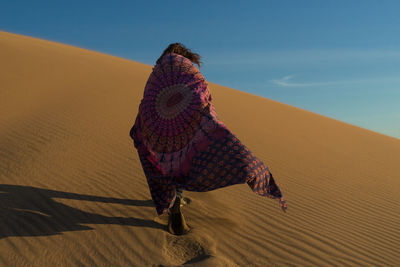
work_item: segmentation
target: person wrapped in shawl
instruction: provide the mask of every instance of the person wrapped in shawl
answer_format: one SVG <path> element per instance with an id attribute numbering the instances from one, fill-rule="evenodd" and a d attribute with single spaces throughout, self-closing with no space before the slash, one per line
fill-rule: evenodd
<path id="1" fill-rule="evenodd" d="M 130 131 L 130 135 L 138 152 L 156 210 L 159 215 L 165 212 L 169 214 L 168 230 L 174 234 L 183 234 L 189 230 L 180 209 L 182 190 L 204 192 L 236 184 L 247 183 L 255 193 L 278 200 L 281 207 L 285 212 L 287 207 L 286 203 L 267 166 L 260 160 L 218 119 L 212 102 L 212 98 L 206 81 L 194 64 L 200 65 L 200 56 L 179 43 L 175 43 L 168 46 L 158 60 L 145 86 L 143 98 L 139 106 L 139 111 L 134 124 Z"/>

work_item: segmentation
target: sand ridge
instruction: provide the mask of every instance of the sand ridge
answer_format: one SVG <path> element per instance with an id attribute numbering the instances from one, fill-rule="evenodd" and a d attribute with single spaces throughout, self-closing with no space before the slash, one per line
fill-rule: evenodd
<path id="1" fill-rule="evenodd" d="M 82 265 L 105 266 L 170 266 L 185 264 L 191 266 L 395 266 L 400 262 L 400 140 L 386 136 L 264 98 L 210 83 L 211 91 L 219 118 L 262 160 L 269 166 L 288 201 L 288 213 L 282 213 L 276 203 L 256 195 L 244 184 L 205 193 L 184 192 L 190 203 L 182 208 L 188 222 L 194 229 L 191 233 L 182 237 L 172 236 L 165 231 L 165 217 L 157 217 L 137 155 L 129 135 L 151 66 L 75 47 L 0 31 L 0 156 L 0 266 L 69 266 Z"/>

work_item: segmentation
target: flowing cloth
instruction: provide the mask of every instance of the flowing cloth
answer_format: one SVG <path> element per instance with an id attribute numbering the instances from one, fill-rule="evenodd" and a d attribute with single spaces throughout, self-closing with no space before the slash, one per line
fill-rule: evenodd
<path id="1" fill-rule="evenodd" d="M 204 192 L 236 184 L 247 183 L 253 191 L 260 195 L 265 196 L 279 200 L 279 204 L 284 211 L 287 207 L 286 203 L 267 166 L 252 153 L 222 122 L 218 120 L 207 83 L 203 76 L 190 60 L 178 54 L 171 53 L 165 55 L 158 64 L 154 67 L 145 87 L 144 94 L 134 126 L 130 129 L 130 134 L 138 153 L 158 215 L 164 213 L 172 206 L 175 200 L 177 188 L 191 191 Z"/>

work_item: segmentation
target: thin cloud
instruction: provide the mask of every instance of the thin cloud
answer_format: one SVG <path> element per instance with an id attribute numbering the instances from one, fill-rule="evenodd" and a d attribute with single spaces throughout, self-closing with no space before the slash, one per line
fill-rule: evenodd
<path id="1" fill-rule="evenodd" d="M 293 82 L 292 79 L 293 79 L 293 75 L 288 75 L 281 78 L 282 79 L 275 80 L 271 80 L 270 82 L 276 85 L 283 87 L 307 87 L 316 86 L 329 85 L 335 83 L 333 82 L 323 82 L 305 83 Z"/>

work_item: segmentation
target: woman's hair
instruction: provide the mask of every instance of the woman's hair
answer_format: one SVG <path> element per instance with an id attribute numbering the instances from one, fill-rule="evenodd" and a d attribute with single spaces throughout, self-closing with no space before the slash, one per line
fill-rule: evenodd
<path id="1" fill-rule="evenodd" d="M 156 64 L 160 63 L 161 60 L 163 56 L 169 53 L 173 53 L 178 54 L 187 58 L 190 60 L 195 64 L 197 64 L 200 68 L 201 63 L 200 58 L 201 60 L 201 56 L 198 54 L 193 52 L 189 49 L 184 46 L 183 44 L 179 43 L 172 43 L 166 48 L 162 54 L 158 59 L 156 62 Z"/>

